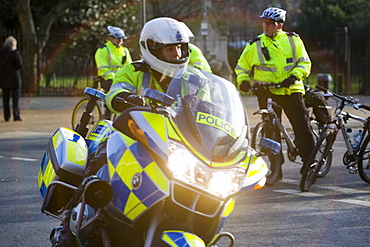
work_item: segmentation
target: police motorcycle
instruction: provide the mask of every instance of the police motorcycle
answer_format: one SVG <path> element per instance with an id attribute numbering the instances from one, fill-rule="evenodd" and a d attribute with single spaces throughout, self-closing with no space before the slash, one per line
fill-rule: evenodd
<path id="1" fill-rule="evenodd" d="M 39 188 L 43 199 L 42 212 L 60 220 L 62 224 L 52 230 L 50 237 L 53 246 L 62 246 L 63 232 L 68 232 L 76 246 L 216 246 L 226 240 L 229 246 L 234 246 L 234 236 L 221 230 L 235 206 L 235 195 L 245 191 L 264 188 L 268 168 L 262 157 L 248 145 L 247 132 L 247 117 L 240 95 L 232 83 L 215 75 L 192 68 L 186 68 L 176 75 L 171 82 L 166 94 L 147 88 L 143 95 L 149 103 L 145 106 L 134 106 L 127 109 L 114 120 L 113 124 L 107 120 L 101 120 L 90 133 L 87 138 L 75 131 L 65 128 L 59 128 L 50 139 L 39 172 Z M 94 176 L 83 177 L 88 155 L 107 137 L 107 162 Z M 278 147 L 268 139 L 263 139 L 260 144 L 278 153 Z"/>

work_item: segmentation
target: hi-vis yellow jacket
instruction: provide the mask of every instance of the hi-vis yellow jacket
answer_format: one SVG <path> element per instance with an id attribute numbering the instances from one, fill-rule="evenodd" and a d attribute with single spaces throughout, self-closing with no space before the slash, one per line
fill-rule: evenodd
<path id="1" fill-rule="evenodd" d="M 296 76 L 297 80 L 295 83 L 288 88 L 271 88 L 270 90 L 273 94 L 280 95 L 290 95 L 291 93 L 300 92 L 303 94 L 305 92 L 302 80 L 306 78 L 310 74 L 311 66 L 311 61 L 305 48 L 303 42 L 297 34 L 293 32 L 291 33 L 281 31 L 272 39 L 263 34 L 260 35 L 248 42 L 239 59 L 235 71 L 237 78 L 238 89 L 242 81 L 249 81 L 252 83 L 278 83 L 292 75 Z"/>
<path id="2" fill-rule="evenodd" d="M 113 80 L 117 71 L 126 64 L 129 64 L 133 61 L 130 54 L 128 48 L 121 46 L 117 48 L 111 41 L 107 41 L 105 44 L 98 48 L 95 54 L 95 60 L 98 72 L 97 71 L 98 76 L 102 76 L 106 80 L 112 79 Z"/>
<path id="3" fill-rule="evenodd" d="M 112 85 L 106 96 L 106 104 L 110 110 L 118 115 L 121 113 L 114 110 L 112 106 L 112 102 L 115 96 L 120 93 L 123 92 L 135 93 L 139 95 L 142 95 L 145 89 L 148 88 L 157 90 L 161 92 L 165 92 L 164 91 L 159 83 L 153 75 L 153 71 L 145 62 L 141 61 L 137 61 L 125 66 L 116 72 L 114 80 Z"/>
<path id="4" fill-rule="evenodd" d="M 193 44 L 189 43 L 190 58 L 189 59 L 189 65 L 205 71 L 212 73 L 211 67 L 210 66 L 207 60 L 204 56 L 200 48 L 196 46 Z"/>

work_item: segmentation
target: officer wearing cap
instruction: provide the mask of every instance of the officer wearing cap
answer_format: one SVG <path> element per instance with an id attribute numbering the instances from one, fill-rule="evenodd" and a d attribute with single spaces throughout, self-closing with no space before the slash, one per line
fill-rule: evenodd
<path id="1" fill-rule="evenodd" d="M 303 42 L 297 33 L 291 32 L 286 32 L 282 30 L 286 17 L 286 11 L 282 9 L 274 7 L 270 7 L 263 11 L 261 16 L 263 29 L 263 34 L 259 35 L 248 42 L 239 59 L 235 70 L 237 83 L 241 91 L 248 92 L 252 83 L 257 83 L 261 84 L 270 83 L 278 83 L 282 82 L 282 88 L 271 88 L 272 99 L 282 107 L 292 126 L 296 137 L 295 141 L 304 164 L 308 159 L 311 151 L 315 144 L 310 127 L 310 123 L 308 113 L 303 100 L 304 90 L 303 80 L 310 74 L 311 66 L 311 62 Z M 258 100 L 260 108 L 266 108 L 266 95 L 258 95 Z M 275 109 L 281 119 L 281 108 Z"/>
<path id="2" fill-rule="evenodd" d="M 115 73 L 126 64 L 131 64 L 132 60 L 130 53 L 127 47 L 123 46 L 124 42 L 127 38 L 123 30 L 120 28 L 112 26 L 107 26 L 108 34 L 105 44 L 98 48 L 95 54 L 95 60 L 97 68 L 97 75 L 102 78 L 101 85 L 106 92 L 108 92 L 115 76 Z M 104 118 L 109 119 L 111 114 L 107 108 L 104 114 Z"/>

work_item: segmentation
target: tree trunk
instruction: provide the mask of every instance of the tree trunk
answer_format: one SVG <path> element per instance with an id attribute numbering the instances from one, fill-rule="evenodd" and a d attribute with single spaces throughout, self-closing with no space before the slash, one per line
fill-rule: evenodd
<path id="1" fill-rule="evenodd" d="M 30 0 L 18 0 L 16 6 L 17 17 L 18 16 L 22 31 L 22 43 L 21 41 L 22 48 L 23 64 L 24 62 L 23 73 L 23 93 L 29 94 L 34 93 L 37 89 L 37 37 L 34 23 L 31 11 Z"/>

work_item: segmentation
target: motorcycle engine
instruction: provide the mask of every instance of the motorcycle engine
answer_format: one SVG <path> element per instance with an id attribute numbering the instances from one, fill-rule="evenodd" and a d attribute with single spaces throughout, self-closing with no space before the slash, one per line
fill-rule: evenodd
<path id="1" fill-rule="evenodd" d="M 80 203 L 75 207 L 73 208 L 71 212 L 71 216 L 69 224 L 69 227 L 71 231 L 74 235 L 77 235 L 77 231 L 78 221 L 81 216 L 80 217 L 81 209 L 81 203 Z M 95 209 L 86 204 L 85 203 L 85 207 L 82 214 L 81 223 L 80 229 L 82 225 L 83 226 L 96 214 Z M 84 228 L 80 231 L 79 235 L 81 239 L 86 239 L 91 233 L 94 224 L 90 224 L 90 225 Z"/>

